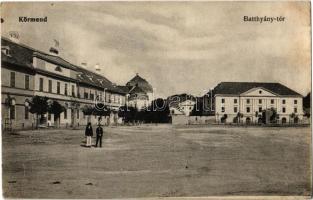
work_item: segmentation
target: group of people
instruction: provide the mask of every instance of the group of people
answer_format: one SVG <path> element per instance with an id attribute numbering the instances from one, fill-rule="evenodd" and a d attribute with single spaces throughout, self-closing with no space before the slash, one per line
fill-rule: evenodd
<path id="1" fill-rule="evenodd" d="M 92 145 L 93 130 L 92 127 L 91 123 L 89 122 L 86 127 L 85 131 L 86 141 L 86 147 L 91 147 Z M 95 147 L 98 147 L 98 142 L 101 149 L 102 145 L 102 142 L 103 130 L 102 126 L 99 121 L 99 123 L 98 126 L 96 130 L 96 142 Z"/>

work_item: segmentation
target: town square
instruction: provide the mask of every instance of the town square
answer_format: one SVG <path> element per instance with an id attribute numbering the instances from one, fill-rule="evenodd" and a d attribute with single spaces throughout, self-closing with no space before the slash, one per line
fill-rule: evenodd
<path id="1" fill-rule="evenodd" d="M 184 197 L 241 195 L 249 196 L 270 194 L 274 196 L 288 195 L 293 196 L 310 196 L 310 177 L 305 173 L 310 169 L 309 154 L 310 144 L 309 127 L 294 127 L 284 128 L 270 127 L 262 128 L 258 127 L 186 126 L 171 127 L 170 125 L 152 125 L 141 126 L 122 126 L 105 128 L 103 148 L 86 148 L 81 146 L 84 136 L 84 130 L 47 130 L 25 131 L 12 135 L 3 135 L 3 180 L 4 196 L 15 198 L 81 198 L 85 199 L 102 198 L 176 197 Z"/>
<path id="2" fill-rule="evenodd" d="M 2 4 L 1 21 L 1 120 L 2 142 L 2 189 L 4 198 L 67 199 L 184 198 L 212 198 L 287 197 L 307 198 L 312 194 L 311 77 L 311 2 L 242 2 L 238 1 L 220 2 L 155 2 L 83 2 L 6 2 Z"/>

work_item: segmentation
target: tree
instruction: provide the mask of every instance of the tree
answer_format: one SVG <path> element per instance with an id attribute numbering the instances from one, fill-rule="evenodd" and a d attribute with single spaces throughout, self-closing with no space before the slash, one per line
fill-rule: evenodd
<path id="1" fill-rule="evenodd" d="M 54 114 L 55 120 L 56 123 L 57 121 L 57 127 L 59 127 L 60 121 L 60 114 L 65 111 L 65 107 L 64 107 L 57 101 L 51 101 L 53 102 L 49 105 L 48 110 L 48 112 Z"/>
<path id="2" fill-rule="evenodd" d="M 102 103 L 97 103 L 93 109 L 92 114 L 93 114 L 97 116 L 109 116 L 110 114 L 110 109 Z"/>
<path id="3" fill-rule="evenodd" d="M 190 116 L 203 116 L 204 111 L 204 107 L 203 100 L 200 98 L 195 99 L 197 100 L 195 104 L 194 105 L 193 109 L 190 114 Z"/>
<path id="4" fill-rule="evenodd" d="M 239 112 L 238 112 L 235 118 L 235 121 L 238 123 L 240 123 L 240 118 L 243 118 L 243 114 Z"/>
<path id="5" fill-rule="evenodd" d="M 29 110 L 32 114 L 36 114 L 36 128 L 38 128 L 39 122 L 39 115 L 40 117 L 41 123 L 43 119 L 43 115 L 47 113 L 48 109 L 48 98 L 46 97 L 34 96 L 31 101 L 30 104 L 30 110 Z"/>
<path id="6" fill-rule="evenodd" d="M 271 108 L 270 111 L 270 122 L 273 123 L 277 123 L 278 118 L 279 120 L 279 115 L 276 110 L 275 108 Z"/>

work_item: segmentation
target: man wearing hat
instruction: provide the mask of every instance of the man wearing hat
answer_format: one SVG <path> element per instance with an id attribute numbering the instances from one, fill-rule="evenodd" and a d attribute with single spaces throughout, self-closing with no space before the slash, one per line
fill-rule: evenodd
<path id="1" fill-rule="evenodd" d="M 101 124 L 99 123 L 97 128 L 96 131 L 96 143 L 95 147 L 99 146 L 98 145 L 98 142 L 100 142 L 100 149 L 102 147 L 102 143 L 103 129 Z"/>

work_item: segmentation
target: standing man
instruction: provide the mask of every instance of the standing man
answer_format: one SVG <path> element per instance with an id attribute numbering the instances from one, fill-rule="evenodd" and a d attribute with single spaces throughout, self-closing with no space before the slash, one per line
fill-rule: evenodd
<path id="1" fill-rule="evenodd" d="M 90 122 L 89 122 L 86 127 L 85 131 L 86 141 L 86 147 L 91 147 L 91 137 L 93 136 L 93 132 L 92 127 Z"/>
<path id="2" fill-rule="evenodd" d="M 96 131 L 96 143 L 95 147 L 96 147 L 98 146 L 98 142 L 100 142 L 100 149 L 102 147 L 102 143 L 103 129 L 100 123 L 99 123 L 97 128 Z"/>

